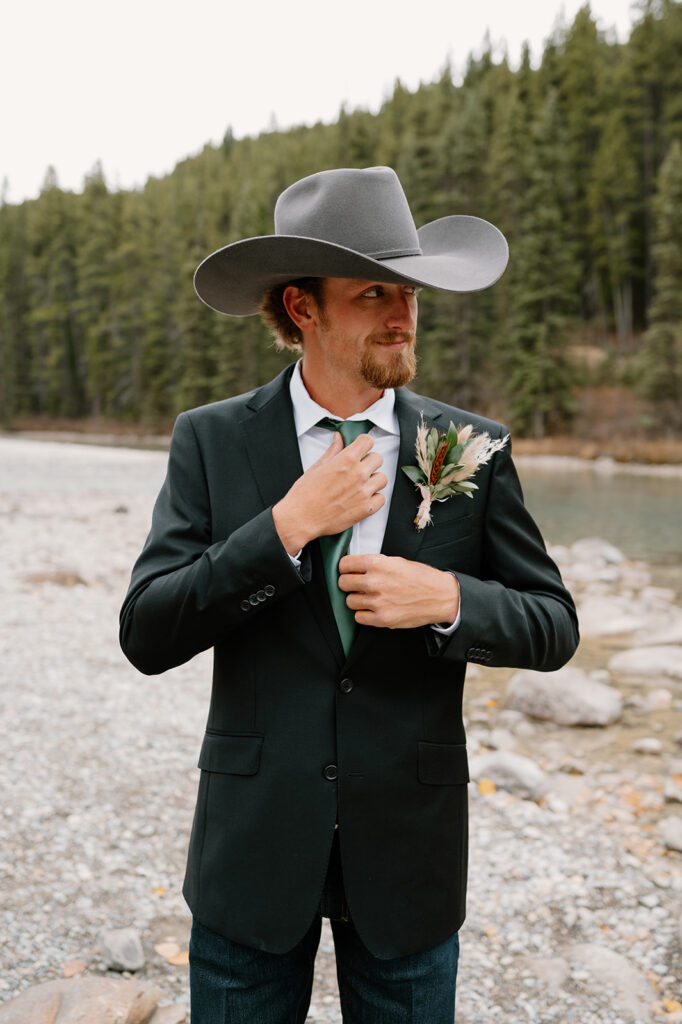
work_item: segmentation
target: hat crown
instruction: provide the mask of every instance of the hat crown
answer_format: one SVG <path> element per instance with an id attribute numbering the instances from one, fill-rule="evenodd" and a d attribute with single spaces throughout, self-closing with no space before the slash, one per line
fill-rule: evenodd
<path id="1" fill-rule="evenodd" d="M 418 234 L 403 190 L 395 171 L 387 166 L 361 169 L 348 168 L 323 171 L 299 180 L 280 194 L 275 207 L 275 234 L 317 239 L 335 244 L 378 259 L 421 254 Z"/>

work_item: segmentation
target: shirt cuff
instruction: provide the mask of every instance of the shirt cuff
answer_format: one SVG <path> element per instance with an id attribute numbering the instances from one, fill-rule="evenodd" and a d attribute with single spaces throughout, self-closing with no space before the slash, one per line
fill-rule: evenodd
<path id="1" fill-rule="evenodd" d="M 445 626 L 438 624 L 431 624 L 432 629 L 443 636 L 448 636 L 455 632 L 461 621 L 461 593 L 460 595 L 460 600 L 457 615 L 455 620 L 450 626 Z M 456 577 L 455 572 L 451 570 L 444 570 Z"/>
<path id="2" fill-rule="evenodd" d="M 431 624 L 431 628 L 436 632 L 442 635 L 447 636 L 451 635 L 458 627 L 461 621 L 461 607 L 453 624 L 449 626 L 443 626 L 436 624 Z"/>
<path id="3" fill-rule="evenodd" d="M 292 563 L 296 568 L 300 568 L 301 564 L 301 558 L 300 558 L 303 549 L 300 549 L 297 554 L 298 555 L 293 556 L 288 553 Z"/>

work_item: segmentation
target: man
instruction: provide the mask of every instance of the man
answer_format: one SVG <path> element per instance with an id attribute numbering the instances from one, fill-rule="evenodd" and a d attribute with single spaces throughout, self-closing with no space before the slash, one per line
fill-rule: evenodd
<path id="1" fill-rule="evenodd" d="M 211 307 L 234 316 L 262 311 L 285 345 L 300 345 L 302 360 L 256 391 L 181 414 L 174 431 L 166 480 L 121 613 L 121 643 L 129 659 L 146 674 L 164 671 L 214 647 L 213 695 L 200 759 L 201 777 L 184 890 L 194 917 L 190 954 L 193 1024 L 305 1021 L 322 914 L 331 917 L 344 1020 L 358 1024 L 450 1024 L 454 1016 L 459 927 L 464 919 L 467 861 L 467 751 L 461 713 L 466 661 L 553 670 L 571 657 L 578 639 L 574 606 L 524 504 L 507 445 L 478 470 L 473 501 L 461 495 L 433 504 L 431 525 L 415 528 L 419 492 L 400 467 L 413 464 L 419 419 L 445 433 L 451 420 L 498 439 L 506 435 L 501 425 L 404 390 L 414 374 L 418 287 L 431 286 L 454 292 L 488 287 L 507 265 L 507 243 L 493 226 L 474 217 L 447 217 L 416 230 L 398 178 L 390 168 L 324 171 L 297 182 L 279 196 L 274 235 L 233 243 L 206 258 L 195 274 L 196 292 Z"/>

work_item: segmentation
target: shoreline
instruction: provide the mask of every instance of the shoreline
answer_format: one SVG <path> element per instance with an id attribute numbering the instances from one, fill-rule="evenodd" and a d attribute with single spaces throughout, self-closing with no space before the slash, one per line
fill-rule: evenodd
<path id="1" fill-rule="evenodd" d="M 585 443 L 576 438 L 574 451 L 542 451 L 540 442 L 522 438 L 514 440 L 514 460 L 517 465 L 540 471 L 583 471 L 588 470 L 601 475 L 622 474 L 682 478 L 682 456 L 679 460 L 658 462 L 638 461 L 622 461 L 611 454 L 597 452 L 595 445 L 591 446 L 589 454 L 575 454 L 585 451 Z M 20 440 L 135 450 L 168 451 L 170 443 L 170 434 L 144 434 L 56 430 L 12 430 L 2 429 L 0 433 L 0 440 Z M 555 447 L 555 439 L 549 438 L 546 447 Z M 567 448 L 566 439 L 562 439 L 561 448 Z"/>

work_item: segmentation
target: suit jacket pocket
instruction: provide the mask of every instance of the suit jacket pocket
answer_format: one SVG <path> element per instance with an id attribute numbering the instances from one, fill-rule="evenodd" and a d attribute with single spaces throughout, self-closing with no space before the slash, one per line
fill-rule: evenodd
<path id="1" fill-rule="evenodd" d="M 255 775 L 259 770 L 264 736 L 254 734 L 229 734 L 207 731 L 204 738 L 198 764 L 199 769 L 222 774 Z"/>
<path id="2" fill-rule="evenodd" d="M 465 784 L 470 781 L 469 776 L 467 750 L 466 744 L 440 744 L 428 742 L 418 742 L 418 770 L 420 782 L 431 785 L 450 785 Z"/>

